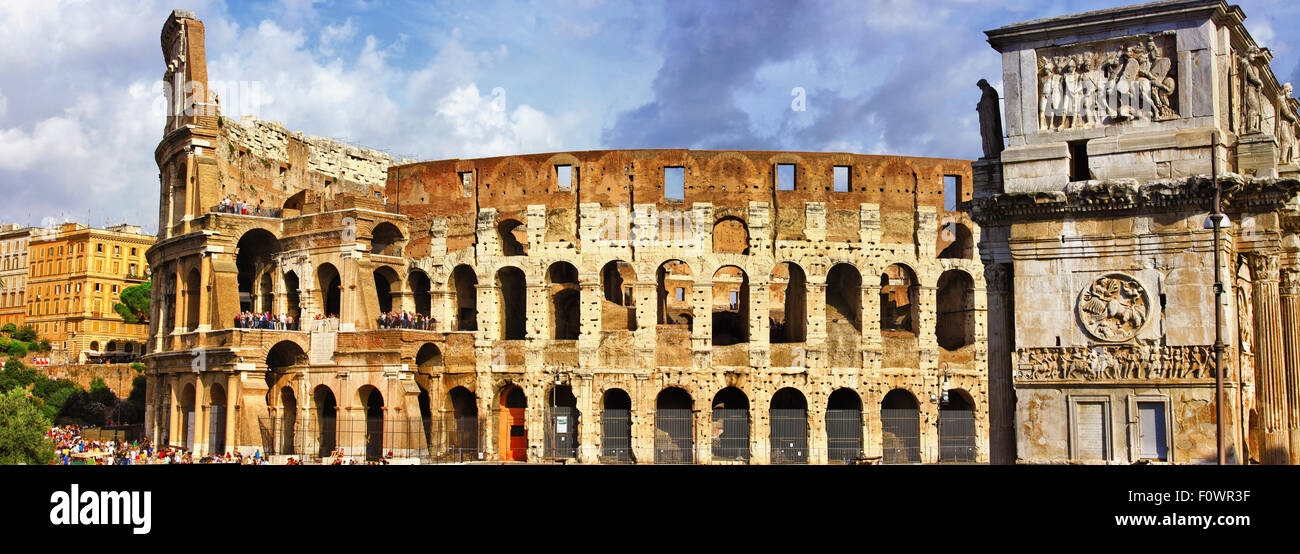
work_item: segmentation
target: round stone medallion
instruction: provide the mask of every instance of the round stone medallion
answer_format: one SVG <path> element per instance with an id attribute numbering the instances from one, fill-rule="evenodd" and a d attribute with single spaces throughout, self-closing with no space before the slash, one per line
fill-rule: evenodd
<path id="1" fill-rule="evenodd" d="M 1120 342 L 1134 338 L 1142 329 L 1149 317 L 1149 301 L 1145 290 L 1137 280 L 1130 276 L 1119 273 L 1110 273 L 1099 276 L 1080 293 L 1077 309 L 1077 315 L 1085 331 L 1096 339 L 1111 342 Z"/>

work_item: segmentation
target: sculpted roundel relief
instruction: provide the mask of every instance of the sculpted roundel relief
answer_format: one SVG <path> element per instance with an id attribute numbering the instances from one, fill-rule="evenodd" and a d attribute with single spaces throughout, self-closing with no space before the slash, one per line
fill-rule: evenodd
<path id="1" fill-rule="evenodd" d="M 1115 342 L 1129 340 L 1136 336 L 1146 323 L 1149 313 L 1149 301 L 1145 290 L 1137 280 L 1127 275 L 1116 273 L 1100 275 L 1080 293 L 1077 312 L 1081 324 L 1088 333 L 1098 340 Z"/>

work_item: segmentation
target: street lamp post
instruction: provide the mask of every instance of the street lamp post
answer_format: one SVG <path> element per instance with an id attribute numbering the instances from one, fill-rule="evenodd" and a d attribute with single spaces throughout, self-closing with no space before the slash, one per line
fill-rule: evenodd
<path id="1" fill-rule="evenodd" d="M 1216 131 L 1211 138 L 1211 165 L 1214 196 L 1213 210 L 1206 220 L 1206 226 L 1211 227 L 1213 231 L 1213 242 L 1212 253 L 1214 260 L 1215 339 L 1214 346 L 1216 382 L 1216 425 L 1217 461 L 1220 466 L 1226 465 L 1226 439 L 1224 431 L 1224 377 L 1223 354 L 1225 347 L 1222 335 L 1223 314 L 1222 297 L 1224 286 L 1221 273 L 1220 246 L 1220 228 L 1230 224 L 1222 210 L 1221 188 L 1218 178 L 1218 163 L 1217 159 L 1218 137 Z"/>

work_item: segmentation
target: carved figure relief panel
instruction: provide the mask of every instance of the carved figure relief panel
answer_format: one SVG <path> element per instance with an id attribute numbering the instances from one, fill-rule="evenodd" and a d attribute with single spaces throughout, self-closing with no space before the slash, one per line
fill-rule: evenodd
<path id="1" fill-rule="evenodd" d="M 1210 379 L 1215 377 L 1213 345 L 1170 346 L 1157 344 L 1155 340 L 1145 340 L 1138 344 L 1026 348 L 1016 351 L 1016 381 L 1054 381 L 1058 380 L 1083 381 L 1136 380 L 1142 381 L 1161 380 L 1190 380 Z"/>
<path id="2" fill-rule="evenodd" d="M 1150 303 L 1146 291 L 1138 281 L 1132 277 L 1121 273 L 1111 273 L 1098 276 L 1079 294 L 1077 313 L 1080 324 L 1089 335 L 1098 340 L 1109 342 L 1121 342 L 1130 340 L 1137 336 L 1148 320 Z"/>
<path id="3" fill-rule="evenodd" d="M 1039 131 L 1088 128 L 1137 121 L 1162 121 L 1179 118 L 1176 93 L 1177 75 L 1174 37 L 1172 33 L 1138 35 L 1121 39 L 1041 49 L 1037 50 Z"/>

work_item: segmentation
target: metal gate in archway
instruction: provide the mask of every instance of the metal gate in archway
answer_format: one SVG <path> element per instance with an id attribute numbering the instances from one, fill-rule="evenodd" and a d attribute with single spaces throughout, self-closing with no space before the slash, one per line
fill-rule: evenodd
<path id="1" fill-rule="evenodd" d="M 882 451 L 884 463 L 920 463 L 920 433 L 918 411 L 914 408 L 881 409 L 882 439 Z"/>
<path id="2" fill-rule="evenodd" d="M 975 423 L 973 410 L 965 409 L 939 409 L 939 439 L 940 447 L 939 462 L 974 462 L 976 458 L 975 447 Z"/>
<path id="3" fill-rule="evenodd" d="M 849 463 L 863 452 L 863 423 L 861 410 L 855 409 L 832 409 L 827 411 L 826 419 L 828 448 L 828 462 L 833 463 Z"/>
<path id="4" fill-rule="evenodd" d="M 716 461 L 736 461 L 749 463 L 750 458 L 749 429 L 750 425 L 748 408 L 720 408 L 712 410 L 712 459 Z"/>
<path id="5" fill-rule="evenodd" d="M 694 463 L 693 442 L 693 410 L 685 408 L 676 409 L 657 409 L 655 417 L 655 464 L 689 464 Z"/>
<path id="6" fill-rule="evenodd" d="M 771 409 L 769 415 L 771 458 L 771 464 L 808 464 L 808 431 L 806 409 Z"/>
<path id="7" fill-rule="evenodd" d="M 578 434 L 579 412 L 575 407 L 548 407 L 546 417 L 548 424 L 544 439 L 544 456 L 550 458 L 576 458 L 578 447 Z"/>
<path id="8" fill-rule="evenodd" d="M 631 411 L 626 409 L 604 409 L 601 415 L 602 436 L 601 441 L 601 462 L 606 463 L 631 463 L 633 459 L 631 445 Z"/>

